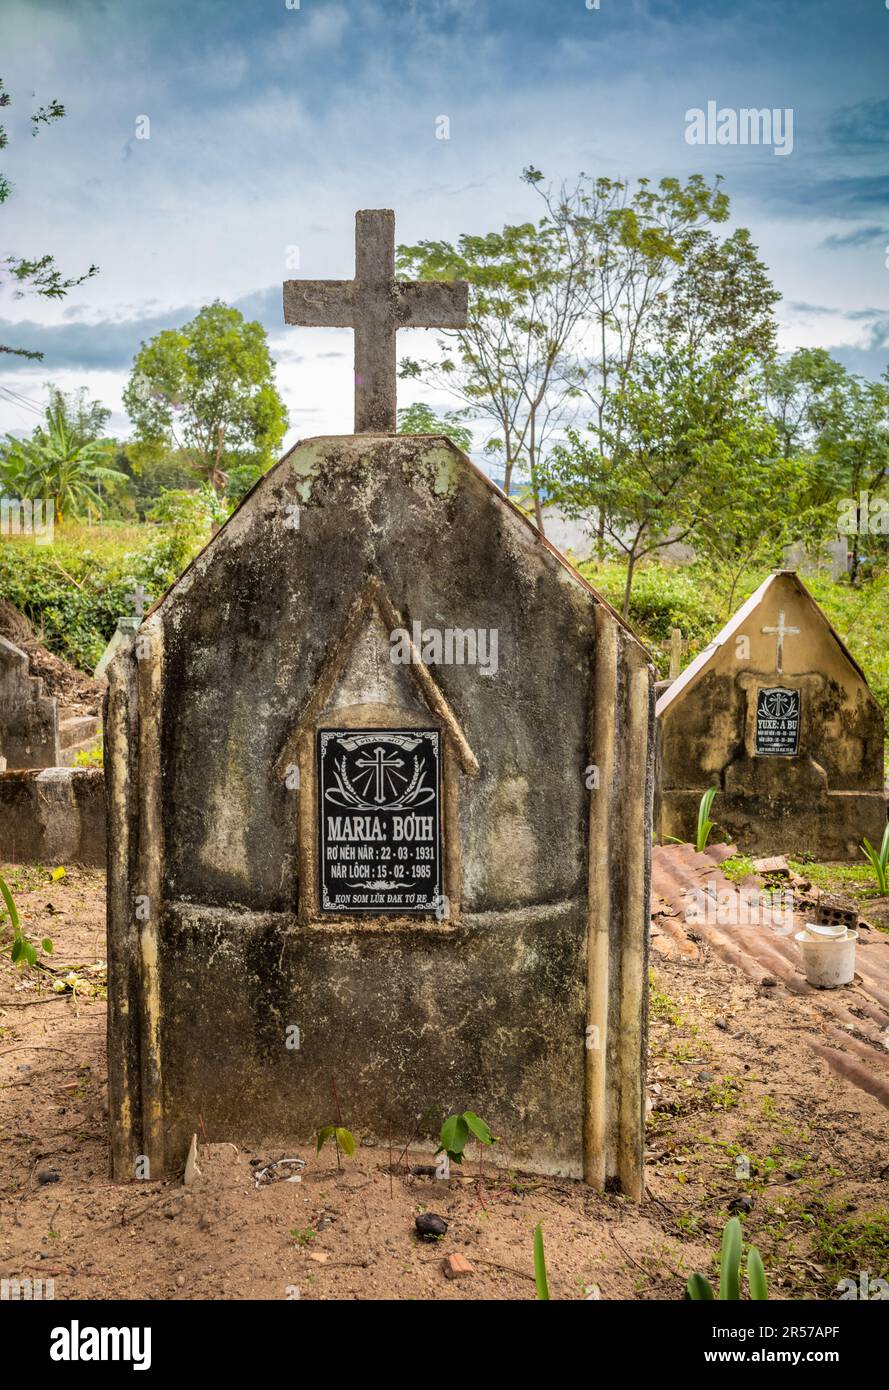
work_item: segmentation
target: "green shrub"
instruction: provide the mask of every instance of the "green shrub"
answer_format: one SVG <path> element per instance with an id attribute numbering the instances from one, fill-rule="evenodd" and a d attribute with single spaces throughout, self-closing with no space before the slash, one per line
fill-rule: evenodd
<path id="1" fill-rule="evenodd" d="M 36 545 L 30 536 L 4 537 L 0 543 L 0 593 L 26 615 L 47 648 L 82 670 L 92 671 L 121 617 L 133 612 L 132 592 L 141 583 L 151 603 L 174 581 L 210 535 L 178 524 L 96 529 L 67 522 L 63 528 L 57 526 L 53 545 Z"/>
<path id="2" fill-rule="evenodd" d="M 889 718 L 889 644 L 886 640 L 886 615 L 889 610 L 889 574 L 883 574 L 866 581 L 854 588 L 845 580 L 834 582 L 827 576 L 803 576 L 803 581 L 823 609 L 836 631 L 864 671 L 873 692 Z"/>
<path id="3" fill-rule="evenodd" d="M 697 567 L 661 567 L 653 564 L 639 569 L 634 580 L 629 613 L 630 623 L 650 642 L 669 641 L 672 628 L 678 627 L 689 642 L 706 642 L 721 625 L 715 598 L 702 583 Z M 623 567 L 618 565 L 597 566 L 589 563 L 579 565 L 580 573 L 619 610 L 622 602 L 625 576 Z"/>

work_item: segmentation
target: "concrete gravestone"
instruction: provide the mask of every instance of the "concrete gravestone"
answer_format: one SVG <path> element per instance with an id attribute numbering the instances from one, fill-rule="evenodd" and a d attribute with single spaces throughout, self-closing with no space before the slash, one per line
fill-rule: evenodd
<path id="1" fill-rule="evenodd" d="M 30 676 L 30 662 L 27 654 L 4 638 L 0 636 L 0 749 L 10 768 L 33 768 L 53 766 L 61 762 L 57 698 L 43 694 L 43 679 Z"/>
<path id="2" fill-rule="evenodd" d="M 699 799 L 709 785 L 720 788 L 711 813 L 720 828 L 747 853 L 810 852 L 822 859 L 858 859 L 862 835 L 879 844 L 886 821 L 886 802 L 883 790 L 883 717 L 864 675 L 796 574 L 784 570 L 769 577 L 713 641 L 660 697 L 657 704 L 659 755 L 656 820 L 659 836 L 693 839 Z"/>
<path id="3" fill-rule="evenodd" d="M 371 287 L 378 358 L 356 375 L 356 418 L 384 431 L 302 441 L 263 478 L 197 560 L 145 618 L 132 644 L 110 664 L 106 724 L 109 825 L 109 1055 L 113 1173 L 120 1179 L 181 1169 L 194 1130 L 230 1141 L 306 1141 L 330 1119 L 334 1078 L 347 1124 L 366 1142 L 432 1140 L 445 1114 L 471 1106 L 490 1123 L 514 1163 L 641 1192 L 648 882 L 653 759 L 652 673 L 644 651 L 616 615 L 465 456 L 441 437 L 394 437 L 394 326 L 425 289 L 447 323 L 459 320 L 466 287 L 400 286 L 387 252 L 368 269 L 359 238 L 368 227 L 393 239 L 391 213 L 358 215 L 360 275 L 348 290 L 349 320 L 361 329 L 360 293 Z M 331 297 L 312 286 L 318 321 L 328 319 Z M 301 302 L 291 283 L 284 302 Z"/>

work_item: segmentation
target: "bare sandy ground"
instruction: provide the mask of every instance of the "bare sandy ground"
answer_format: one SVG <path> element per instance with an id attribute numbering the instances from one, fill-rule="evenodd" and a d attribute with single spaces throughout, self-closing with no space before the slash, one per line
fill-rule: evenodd
<path id="1" fill-rule="evenodd" d="M 338 1173 L 333 1152 L 277 1144 L 246 1151 L 218 1143 L 199 1146 L 200 1176 L 194 1184 L 142 1182 L 116 1186 L 109 1181 L 106 1133 L 104 959 L 104 886 L 102 874 L 72 868 L 56 883 L 47 870 L 4 866 L 31 936 L 53 936 L 56 977 L 73 970 L 82 979 L 74 994 L 52 995 L 49 981 L 0 962 L 0 1276 L 53 1279 L 55 1299 L 533 1299 L 532 1236 L 537 1222 L 543 1225 L 553 1298 L 678 1299 L 693 1269 L 713 1273 L 721 1229 L 732 1207 L 742 1210 L 746 1238 L 760 1246 L 774 1298 L 831 1298 L 841 1277 L 889 1276 L 889 1113 L 875 1099 L 830 1072 L 809 1047 L 813 1024 L 781 987 L 765 990 L 702 946 L 698 960 L 655 959 L 652 995 L 647 1198 L 638 1206 L 567 1181 L 542 1180 L 487 1163 L 480 1182 L 474 1151 L 466 1173 L 446 1182 L 408 1172 L 422 1156 L 387 1152 L 364 1147 Z M 307 1159 L 302 1181 L 256 1188 L 250 1161 L 294 1155 Z M 447 1234 L 432 1246 L 416 1238 L 414 1218 L 427 1209 L 449 1222 Z M 456 1252 L 469 1260 L 473 1273 L 453 1282 L 442 1273 L 443 1258 Z"/>

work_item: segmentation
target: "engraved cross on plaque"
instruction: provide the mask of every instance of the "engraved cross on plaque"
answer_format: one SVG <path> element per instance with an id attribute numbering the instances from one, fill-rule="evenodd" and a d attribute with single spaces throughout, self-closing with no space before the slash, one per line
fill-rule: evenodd
<path id="1" fill-rule="evenodd" d="M 381 805 L 386 799 L 384 780 L 385 774 L 388 769 L 402 768 L 403 764 L 402 759 L 396 755 L 387 757 L 383 748 L 378 745 L 374 750 L 373 756 L 359 759 L 356 766 L 370 770 L 367 775 L 369 784 L 371 780 L 375 780 L 376 788 L 374 801 Z"/>
<path id="2" fill-rule="evenodd" d="M 779 675 L 783 673 L 784 639 L 786 635 L 796 635 L 800 633 L 800 628 L 785 626 L 785 613 L 782 609 L 779 613 L 777 626 L 764 626 L 761 630 L 763 634 L 776 636 L 776 671 Z"/>
<path id="3" fill-rule="evenodd" d="M 289 280 L 284 282 L 284 322 L 303 326 L 350 327 L 354 328 L 355 402 L 355 433 L 396 433 L 396 332 L 398 328 L 419 327 L 461 328 L 467 324 L 468 284 L 464 281 L 402 281 L 395 279 L 395 218 L 392 210 L 364 210 L 356 213 L 355 279 L 348 281 Z"/>

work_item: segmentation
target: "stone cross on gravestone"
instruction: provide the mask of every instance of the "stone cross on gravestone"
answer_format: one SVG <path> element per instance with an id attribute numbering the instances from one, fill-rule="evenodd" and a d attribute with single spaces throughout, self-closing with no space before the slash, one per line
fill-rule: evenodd
<path id="1" fill-rule="evenodd" d="M 141 621 L 144 613 L 145 603 L 147 596 L 147 592 L 141 584 L 137 584 L 132 592 L 126 596 L 133 606 L 133 616 Z"/>
<path id="2" fill-rule="evenodd" d="M 776 671 L 779 676 L 783 673 L 784 638 L 788 635 L 799 635 L 800 628 L 785 626 L 785 612 L 781 610 L 778 616 L 778 624 L 774 626 L 764 626 L 761 630 L 763 634 L 776 636 Z"/>
<path id="3" fill-rule="evenodd" d="M 411 282 L 395 279 L 395 218 L 392 210 L 365 210 L 356 212 L 355 278 L 350 281 L 287 280 L 283 288 L 285 323 L 318 327 L 352 327 L 354 331 L 355 405 L 354 433 L 396 433 L 396 332 L 398 328 L 419 327 L 460 328 L 467 324 L 468 285 L 465 281 Z"/>

